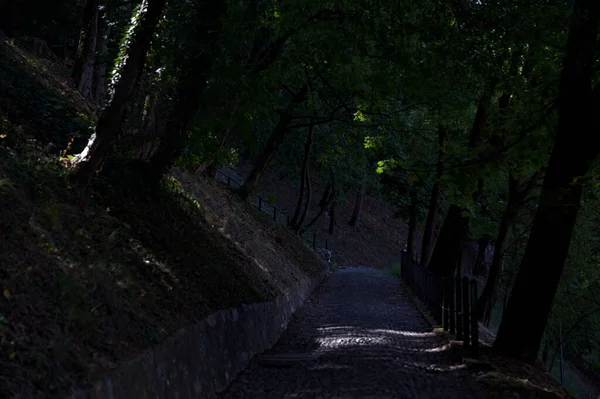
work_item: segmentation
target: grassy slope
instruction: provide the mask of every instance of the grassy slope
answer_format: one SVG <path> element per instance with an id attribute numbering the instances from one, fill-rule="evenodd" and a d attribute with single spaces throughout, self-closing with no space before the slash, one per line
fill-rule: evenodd
<path id="1" fill-rule="evenodd" d="M 73 382 L 98 377 L 119 362 L 163 340 L 177 330 L 217 310 L 248 302 L 267 300 L 285 290 L 289 285 L 320 269 L 315 257 L 285 231 L 271 231 L 249 216 L 244 207 L 214 185 L 202 182 L 203 192 L 212 199 L 200 204 L 190 197 L 176 179 L 170 179 L 158 189 L 150 190 L 140 182 L 141 165 L 114 159 L 96 180 L 89 197 L 81 201 L 69 186 L 67 173 L 58 160 L 58 153 L 75 137 L 73 148 L 81 148 L 89 131 L 92 109 L 77 98 L 60 66 L 37 60 L 15 47 L 0 42 L 0 293 L 0 397 L 53 397 L 65 392 Z M 225 230 L 212 227 L 219 218 L 215 210 L 228 209 L 228 220 L 235 221 L 237 230 L 253 232 L 274 254 L 252 250 L 252 246 L 237 244 Z"/>

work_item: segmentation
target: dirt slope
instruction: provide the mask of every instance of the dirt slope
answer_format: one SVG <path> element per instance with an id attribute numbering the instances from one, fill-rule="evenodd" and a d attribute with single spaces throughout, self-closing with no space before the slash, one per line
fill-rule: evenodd
<path id="1" fill-rule="evenodd" d="M 285 230 L 272 230 L 253 218 L 246 208 L 214 183 L 194 182 L 177 172 L 178 176 L 197 194 L 198 200 L 192 198 L 175 178 L 168 179 L 162 186 L 152 190 L 143 182 L 144 166 L 137 162 L 111 158 L 83 202 L 70 185 L 67 172 L 57 157 L 74 136 L 76 148 L 83 145 L 92 114 L 89 107 L 77 100 L 61 65 L 50 65 L 7 43 L 0 44 L 0 294 L 0 398 L 60 398 L 74 383 L 101 376 L 121 361 L 159 343 L 179 329 L 217 310 L 250 302 L 267 300 L 285 291 L 292 284 L 322 269 L 315 255 Z"/>
<path id="2" fill-rule="evenodd" d="M 346 201 L 337 206 L 337 225 L 333 236 L 328 235 L 329 218 L 322 216 L 313 229 L 317 234 L 318 246 L 323 246 L 325 238 L 328 237 L 328 246 L 333 252 L 334 260 L 341 265 L 378 267 L 400 261 L 400 252 L 405 247 L 407 231 L 404 222 L 398 218 L 393 218 L 396 210 L 393 206 L 380 199 L 369 196 L 365 198 L 358 231 L 354 231 L 348 224 L 353 211 L 356 192 L 349 192 Z M 277 207 L 290 213 L 294 211 L 297 199 L 298 188 L 296 182 L 287 182 L 279 178 L 278 173 L 273 170 L 268 170 L 262 182 L 259 192 L 264 198 L 275 197 L 275 203 Z M 321 182 L 314 179 L 312 184 L 313 194 L 312 207 L 308 217 L 309 221 L 318 212 L 317 204 L 326 186 Z M 250 165 L 245 164 L 235 168 L 224 168 L 223 172 L 234 177 L 241 182 L 250 171 Z"/>

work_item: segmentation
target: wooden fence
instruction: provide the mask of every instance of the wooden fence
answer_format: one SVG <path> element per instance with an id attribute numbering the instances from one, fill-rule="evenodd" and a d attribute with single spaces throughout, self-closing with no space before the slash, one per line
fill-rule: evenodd
<path id="1" fill-rule="evenodd" d="M 289 226 L 290 217 L 289 213 L 283 212 L 260 195 L 254 195 L 249 197 L 249 203 L 258 208 L 259 211 L 271 217 L 274 224 Z M 243 183 L 217 169 L 216 180 L 224 184 L 229 188 L 234 190 L 242 186 Z M 317 248 L 318 239 L 317 234 L 313 231 L 306 230 L 300 238 L 306 245 L 315 249 Z M 328 249 L 329 244 L 327 236 L 322 240 L 323 248 Z"/>
<path id="2" fill-rule="evenodd" d="M 452 277 L 443 277 L 435 274 L 420 265 L 409 256 L 407 252 L 402 251 L 400 276 L 414 294 L 426 307 L 433 318 L 444 330 L 456 335 L 457 340 L 463 340 L 464 348 L 470 350 L 473 357 L 477 358 L 479 354 L 479 335 L 476 302 L 477 304 L 477 282 L 473 279 L 458 274 Z"/>

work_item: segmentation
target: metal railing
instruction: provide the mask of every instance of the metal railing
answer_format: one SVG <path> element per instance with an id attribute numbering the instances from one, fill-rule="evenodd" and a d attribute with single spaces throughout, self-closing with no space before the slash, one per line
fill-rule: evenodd
<path id="1" fill-rule="evenodd" d="M 272 203 L 260 195 L 256 194 L 249 197 L 248 202 L 254 206 L 262 213 L 270 216 L 271 220 L 274 224 L 289 227 L 290 221 L 290 214 L 279 209 Z M 215 178 L 218 182 L 222 183 L 232 190 L 238 189 L 243 183 L 239 181 L 220 170 L 217 170 Z M 316 232 L 309 230 L 307 230 L 302 233 L 300 238 L 304 244 L 315 249 L 317 248 L 317 243 L 318 241 Z M 326 236 L 323 241 L 324 248 L 328 249 L 329 245 L 329 241 Z"/>
<path id="2" fill-rule="evenodd" d="M 457 340 L 462 340 L 465 349 L 470 349 L 473 357 L 479 357 L 479 333 L 477 313 L 477 283 L 475 279 L 470 279 L 466 276 L 457 275 L 452 277 L 446 277 L 435 274 L 420 265 L 409 256 L 407 252 L 402 251 L 400 275 L 403 280 L 417 298 L 423 303 L 437 324 L 442 326 L 444 330 L 456 335 Z"/>

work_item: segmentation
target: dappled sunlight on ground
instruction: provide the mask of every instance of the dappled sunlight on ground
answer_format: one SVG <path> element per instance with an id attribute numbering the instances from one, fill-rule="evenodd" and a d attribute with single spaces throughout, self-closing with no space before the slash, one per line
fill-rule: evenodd
<path id="1" fill-rule="evenodd" d="M 469 379 L 460 357 L 456 357 L 445 335 L 434 333 L 401 288 L 398 278 L 391 275 L 385 270 L 378 271 L 359 268 L 347 268 L 334 273 L 309 302 L 294 315 L 291 324 L 275 347 L 266 354 L 257 358 L 246 372 L 242 373 L 222 397 L 227 398 L 453 398 L 483 398 L 485 394 Z"/>

